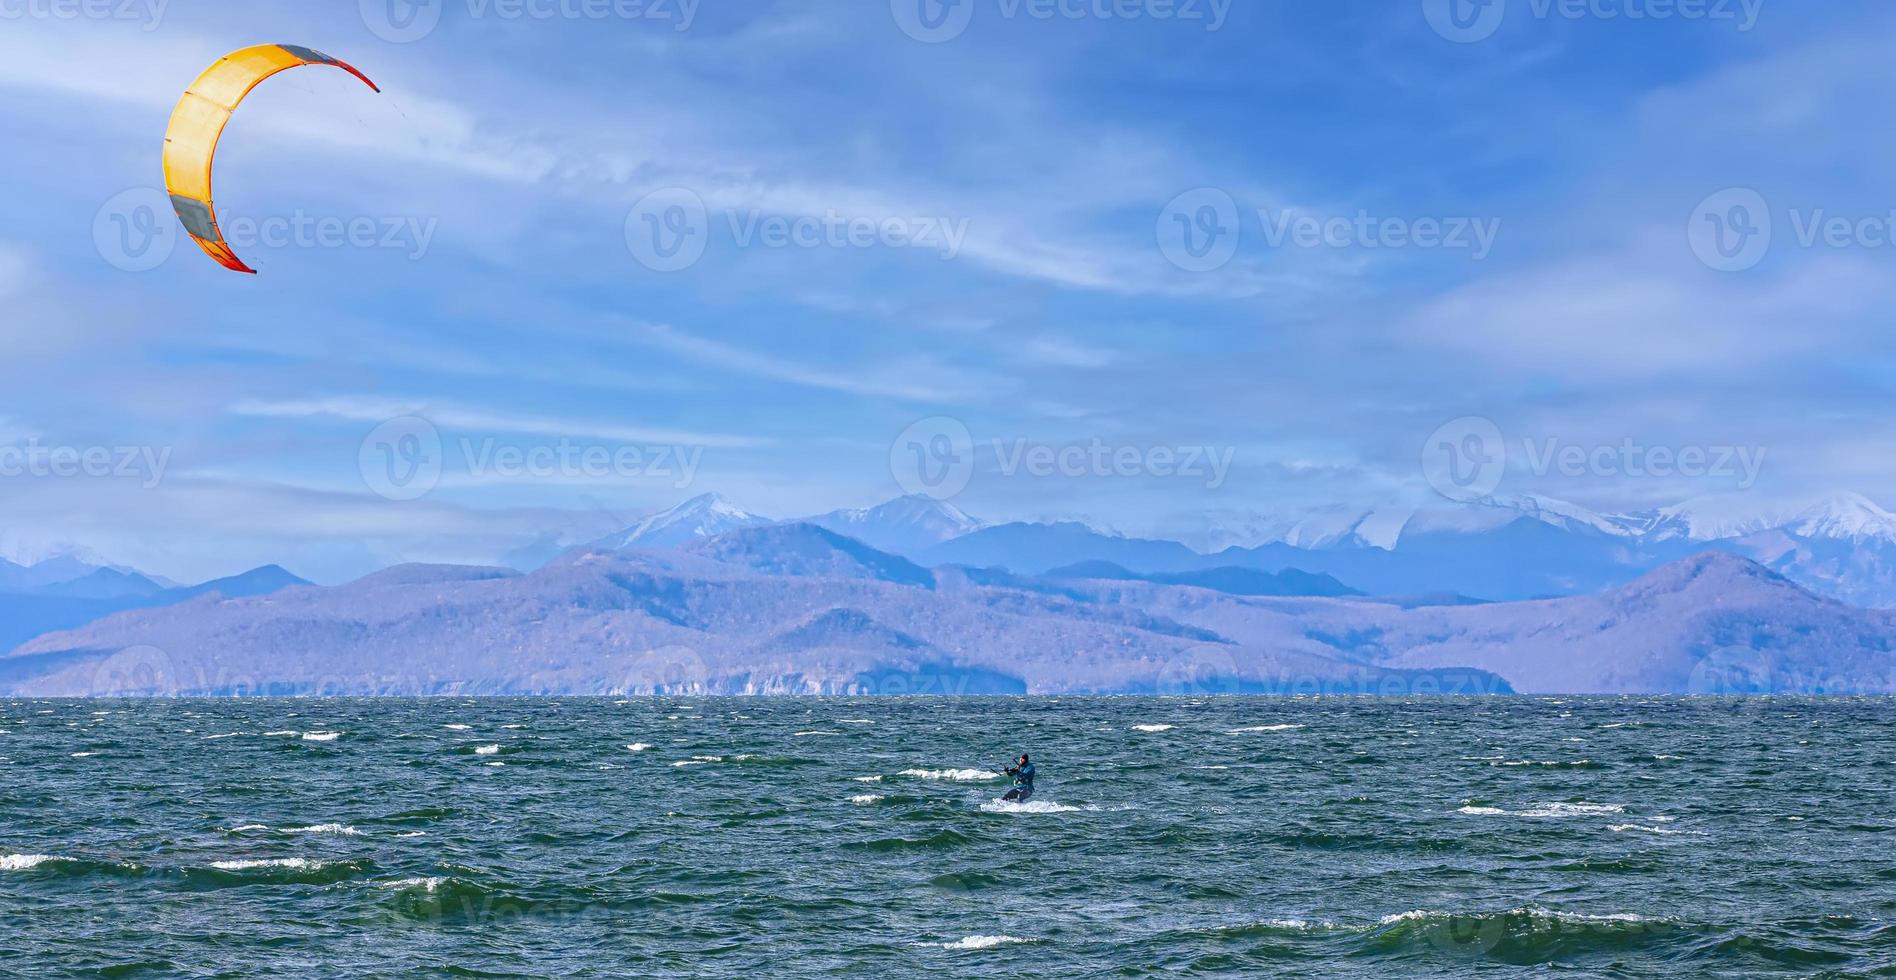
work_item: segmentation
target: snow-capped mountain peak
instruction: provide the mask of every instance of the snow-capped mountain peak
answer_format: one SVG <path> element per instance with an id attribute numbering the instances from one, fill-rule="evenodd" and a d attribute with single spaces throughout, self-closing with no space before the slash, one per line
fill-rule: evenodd
<path id="1" fill-rule="evenodd" d="M 646 518 L 626 529 L 595 542 L 592 547 L 605 550 L 623 550 L 672 548 L 739 529 L 771 523 L 769 519 L 746 512 L 719 495 L 712 493 L 695 497 L 667 510 Z"/>
<path id="2" fill-rule="evenodd" d="M 983 528 L 987 524 L 972 517 L 951 504 L 925 496 L 906 496 L 869 508 L 841 510 L 811 518 L 808 522 L 845 536 L 854 538 L 882 550 L 898 554 L 912 554 Z"/>
<path id="3" fill-rule="evenodd" d="M 1800 511 L 1784 526 L 1784 530 L 1800 537 L 1855 541 L 1870 540 L 1896 541 L 1896 516 L 1862 495 L 1853 493 L 1838 493 L 1819 501 Z"/>

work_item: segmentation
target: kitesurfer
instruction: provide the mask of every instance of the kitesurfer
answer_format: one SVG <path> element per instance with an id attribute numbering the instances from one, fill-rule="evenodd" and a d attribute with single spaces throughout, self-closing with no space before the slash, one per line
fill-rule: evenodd
<path id="1" fill-rule="evenodd" d="M 1035 767 L 1028 754 L 1021 754 L 1017 765 L 1004 770 L 1005 774 L 1013 778 L 1013 788 L 1002 798 L 1006 801 L 1026 803 L 1034 793 Z"/>

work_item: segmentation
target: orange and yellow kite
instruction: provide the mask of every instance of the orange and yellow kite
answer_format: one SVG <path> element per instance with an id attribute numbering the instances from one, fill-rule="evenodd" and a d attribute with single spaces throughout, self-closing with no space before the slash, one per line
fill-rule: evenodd
<path id="1" fill-rule="evenodd" d="M 379 93 L 380 89 L 365 75 L 347 63 L 306 47 L 283 44 L 253 46 L 228 54 L 200 75 L 184 94 L 172 115 L 166 137 L 163 161 L 167 191 L 183 226 L 206 254 L 230 270 L 255 274 L 231 249 L 218 226 L 212 195 L 212 166 L 219 138 L 239 103 L 264 80 L 282 71 L 307 65 L 326 65 L 346 70 Z"/>

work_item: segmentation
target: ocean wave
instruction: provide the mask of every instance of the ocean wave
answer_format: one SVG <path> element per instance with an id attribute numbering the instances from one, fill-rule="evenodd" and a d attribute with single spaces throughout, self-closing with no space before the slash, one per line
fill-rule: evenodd
<path id="1" fill-rule="evenodd" d="M 919 779 L 964 782 L 984 782 L 999 779 L 1001 774 L 995 771 L 978 769 L 917 769 L 905 769 L 898 775 Z"/>
<path id="2" fill-rule="evenodd" d="M 324 863 L 312 859 L 296 857 L 294 858 L 260 859 L 240 859 L 217 861 L 212 862 L 210 867 L 223 871 L 239 871 L 272 868 L 299 870 L 321 868 Z"/>
<path id="3" fill-rule="evenodd" d="M 1257 733 L 1265 733 L 1289 731 L 1303 729 L 1305 725 L 1285 723 L 1240 728 L 1229 731 L 1225 734 L 1233 735 Z"/>
<path id="4" fill-rule="evenodd" d="M 340 738 L 342 733 L 338 732 L 308 732 L 301 735 L 302 740 L 316 742 L 329 742 L 334 741 Z"/>
<path id="5" fill-rule="evenodd" d="M 311 826 L 283 828 L 281 832 L 293 834 L 325 834 L 349 836 L 360 836 L 361 832 L 355 828 L 337 823 L 327 823 Z"/>
<path id="6" fill-rule="evenodd" d="M 271 731 L 263 733 L 263 737 L 296 737 L 302 734 L 300 731 L 290 730 L 283 730 L 279 731 Z"/>
<path id="7" fill-rule="evenodd" d="M 849 797 L 848 801 L 855 804 L 862 805 L 874 804 L 886 800 L 886 796 L 871 794 L 862 794 Z"/>
<path id="8" fill-rule="evenodd" d="M 501 747 L 497 744 L 490 744 L 477 747 L 474 750 L 474 754 L 479 756 L 496 755 L 501 751 Z"/>
<path id="9" fill-rule="evenodd" d="M 842 736 L 843 732 L 824 730 L 806 730 L 793 733 L 795 737 L 837 736 Z"/>
<path id="10" fill-rule="evenodd" d="M 653 747 L 651 744 L 639 742 L 641 743 L 632 743 L 625 746 L 627 750 L 634 753 L 638 753 L 648 751 Z"/>
<path id="11" fill-rule="evenodd" d="M 921 946 L 957 951 L 985 950 L 1003 946 L 1034 943 L 1036 940 L 1004 935 L 978 935 L 966 937 L 953 942 L 939 943 L 922 943 Z"/>
<path id="12" fill-rule="evenodd" d="M 54 855 L 28 854 L 13 854 L 9 855 L 0 855 L 0 871 L 18 871 L 27 870 L 51 862 L 71 862 L 78 859 Z"/>
<path id="13" fill-rule="evenodd" d="M 1674 920 L 1629 913 L 1583 913 L 1528 906 L 1505 911 L 1464 913 L 1416 910 L 1383 917 L 1369 941 L 1374 946 L 1400 955 L 1422 947 L 1437 949 L 1451 948 L 1483 953 L 1518 966 L 1552 963 L 1589 952 L 1622 951 L 1653 941 L 1660 941 L 1679 927 Z"/>
<path id="14" fill-rule="evenodd" d="M 870 719 L 839 719 L 838 723 L 844 724 L 863 725 L 872 725 L 876 723 Z"/>
<path id="15" fill-rule="evenodd" d="M 1005 800 L 993 800 L 982 804 L 980 808 L 983 812 L 996 813 L 1025 814 L 1049 814 L 1079 812 L 1101 812 L 1105 808 L 1095 805 L 1070 805 L 1049 801 L 1030 801 L 1025 803 Z"/>
<path id="16" fill-rule="evenodd" d="M 429 893 L 434 893 L 451 879 L 443 877 L 414 877 L 388 882 L 378 883 L 377 887 L 389 890 L 396 890 L 415 889 Z"/>
<path id="17" fill-rule="evenodd" d="M 683 760 L 672 763 L 674 768 L 684 768 L 723 762 L 725 758 L 718 756 L 695 756 L 688 760 Z"/>
<path id="18" fill-rule="evenodd" d="M 1488 806 L 1465 805 L 1456 812 L 1468 815 L 1544 818 L 1618 814 L 1624 812 L 1625 806 L 1618 804 L 1575 803 L 1556 802 L 1532 805 L 1529 809 L 1514 811 Z"/>
<path id="19" fill-rule="evenodd" d="M 230 828 L 224 832 L 229 833 L 243 833 L 267 831 L 270 828 L 266 825 L 252 823 Z"/>
<path id="20" fill-rule="evenodd" d="M 1140 724 L 1132 726 L 1134 730 L 1147 733 L 1158 733 L 1173 730 L 1176 726 L 1169 724 Z"/>
<path id="21" fill-rule="evenodd" d="M 870 775 L 864 776 L 852 777 L 852 781 L 866 783 L 879 783 L 883 781 L 884 777 L 880 775 Z"/>
<path id="22" fill-rule="evenodd" d="M 1615 824 L 1608 827 L 1609 831 L 1621 833 L 1628 832 L 1636 832 L 1658 835 L 1705 836 L 1700 832 L 1680 829 L 1660 827 L 1637 824 Z"/>
<path id="23" fill-rule="evenodd" d="M 464 724 L 446 724 L 443 727 L 449 730 L 460 731 L 464 731 L 471 730 L 471 726 Z"/>
<path id="24" fill-rule="evenodd" d="M 232 732 L 223 734 L 204 736 L 201 740 L 219 740 L 242 736 L 244 732 Z"/>
<path id="25" fill-rule="evenodd" d="M 99 753 L 92 751 L 84 751 L 80 752 L 71 753 L 70 758 L 89 758 L 98 755 Z"/>

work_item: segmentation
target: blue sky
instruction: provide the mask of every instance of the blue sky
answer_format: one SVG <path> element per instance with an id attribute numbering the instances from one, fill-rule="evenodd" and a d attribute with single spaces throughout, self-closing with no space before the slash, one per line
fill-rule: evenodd
<path id="1" fill-rule="evenodd" d="M 1896 503 L 1890 450 L 1891 130 L 1880 116 L 1896 91 L 1893 14 L 1869 2 L 1687 3 L 1665 20 L 1652 0 L 1508 1 L 1491 35 L 1454 40 L 1430 26 L 1434 3 L 1194 5 L 1198 19 L 1153 19 L 1164 4 L 965 2 L 965 29 L 929 44 L 903 32 L 905 1 L 589 4 L 582 0 L 452 0 L 419 7 L 426 35 L 397 44 L 383 3 L 137 3 L 97 19 L 22 1 L 0 6 L 0 116 L 11 139 L 0 172 L 12 194 L 0 237 L 0 294 L 10 351 L 0 392 L 0 440 L 15 447 L 125 450 L 125 472 L 60 475 L 20 466 L 1 479 L 0 547 L 22 557 L 70 546 L 184 579 L 275 561 L 327 581 L 403 560 L 494 561 L 544 536 L 578 542 L 702 491 L 778 517 L 874 503 L 911 488 L 903 434 L 971 453 L 953 502 L 989 520 L 1082 516 L 1120 530 L 1215 541 L 1214 527 L 1258 527 L 1315 509 L 1427 497 L 1424 449 L 1456 419 L 1487 420 L 1508 452 L 1497 492 L 1541 493 L 1611 510 L 1742 491 L 1762 502 L 1839 489 Z M 383 86 L 379 97 L 339 72 L 307 68 L 266 82 L 227 131 L 217 166 L 220 214 L 253 223 L 255 279 L 224 272 L 184 241 L 152 269 L 123 250 L 156 183 L 164 122 L 189 79 L 228 49 L 282 40 L 350 60 Z M 1773 226 L 1763 255 L 1703 259 L 1702 235 L 1736 191 L 1753 192 Z M 378 484 L 378 467 L 416 444 L 441 464 L 418 496 Z M 1653 450 L 1763 453 L 1757 470 L 1628 465 Z M 684 268 L 657 268 L 648 218 L 704 247 Z M 1235 251 L 1181 252 L 1185 228 L 1224 230 Z M 321 237 L 351 222 L 369 232 L 352 244 Z M 1549 467 L 1547 453 L 1572 447 L 1589 462 Z M 1034 472 L 1034 449 L 1068 461 Z"/>

